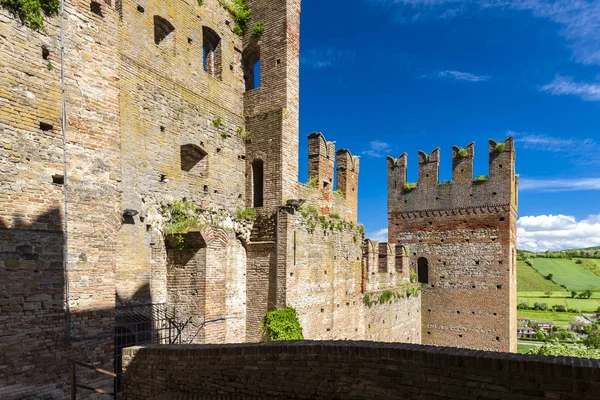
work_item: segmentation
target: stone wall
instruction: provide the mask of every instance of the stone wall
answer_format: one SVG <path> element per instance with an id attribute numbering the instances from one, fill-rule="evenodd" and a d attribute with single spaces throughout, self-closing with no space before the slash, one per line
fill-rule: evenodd
<path id="1" fill-rule="evenodd" d="M 570 399 L 589 400 L 596 399 L 600 384 L 600 361 L 562 357 L 558 358 L 477 351 L 440 347 L 370 342 L 275 342 L 255 345 L 192 346 L 129 348 L 124 350 L 125 372 L 125 399 L 130 400 L 165 397 L 169 394 L 226 395 L 241 398 L 263 397 L 313 399 L 347 398 L 434 399 Z"/>
<path id="2" fill-rule="evenodd" d="M 118 40 L 119 12 L 108 4 L 101 3 L 102 17 L 90 11 L 90 2 L 70 1 L 65 4 L 68 22 L 65 32 L 65 84 L 67 119 L 67 141 L 69 214 L 68 245 L 65 243 L 63 153 L 61 129 L 61 102 L 59 18 L 46 18 L 44 31 L 35 31 L 23 25 L 4 9 L 0 8 L 0 162 L 0 361 L 0 398 L 7 399 L 62 397 L 68 381 L 68 359 L 76 358 L 108 369 L 112 368 L 112 338 L 68 344 L 69 340 L 106 335 L 113 332 L 116 236 L 121 223 L 119 184 L 121 180 L 120 157 L 120 118 Z M 65 246 L 68 246 L 70 297 L 66 297 L 66 279 L 63 265 Z M 71 306 L 69 336 L 66 306 Z"/>
<path id="3" fill-rule="evenodd" d="M 280 285 L 285 285 L 285 303 L 296 308 L 306 339 L 333 340 L 374 339 L 420 343 L 420 297 L 406 297 L 406 289 L 414 287 L 400 274 L 384 272 L 385 279 L 365 290 L 363 281 L 369 278 L 362 272 L 366 265 L 363 261 L 362 235 L 358 227 L 350 221 L 325 216 L 328 222 L 326 227 L 319 220 L 315 225 L 305 211 L 281 212 L 280 223 L 286 226 L 285 251 L 286 255 L 285 274 Z M 365 295 L 370 296 L 375 300 L 386 290 L 399 293 L 398 297 L 379 304 L 366 304 Z"/>
<path id="4" fill-rule="evenodd" d="M 500 146 L 491 140 L 489 146 L 489 178 L 484 181 L 473 181 L 474 144 L 469 145 L 462 151 L 456 146 L 453 151 L 453 181 L 438 184 L 439 148 L 428 156 L 421 151 L 419 155 L 419 180 L 416 188 L 405 187 L 407 158 L 406 154 L 397 159 L 388 158 L 389 226 L 389 241 L 409 249 L 411 269 L 418 272 L 420 281 L 424 282 L 423 294 L 422 343 L 516 352 L 516 245 L 517 191 L 518 177 L 515 173 L 513 139 L 509 138 Z"/>
<path id="5" fill-rule="evenodd" d="M 239 128 L 244 128 L 243 101 L 244 84 L 241 57 L 242 40 L 233 31 L 232 16 L 214 0 L 206 0 L 201 8 L 196 2 L 154 0 L 141 3 L 125 1 L 122 6 L 123 22 L 120 26 L 119 34 L 121 123 L 121 158 L 124 189 L 121 201 L 121 208 L 139 210 L 140 214 L 123 226 L 119 234 L 118 277 L 117 292 L 120 303 L 166 301 L 149 295 L 139 296 L 140 289 L 158 284 L 152 281 L 150 244 L 155 233 L 148 228 L 147 214 L 161 203 L 186 198 L 207 209 L 225 210 L 235 214 L 236 210 L 245 207 L 246 148 Z M 203 47 L 211 31 L 220 39 L 220 49 L 216 57 L 220 58 L 220 73 L 212 74 L 203 70 Z M 174 29 L 161 43 L 155 43 L 156 17 L 164 18 Z"/>

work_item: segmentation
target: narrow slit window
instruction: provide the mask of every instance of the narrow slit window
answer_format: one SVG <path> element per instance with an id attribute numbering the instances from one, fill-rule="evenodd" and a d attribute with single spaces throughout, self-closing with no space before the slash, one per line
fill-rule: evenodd
<path id="1" fill-rule="evenodd" d="M 264 165 L 262 160 L 255 160 L 252 164 L 253 193 L 253 207 L 263 207 L 263 203 L 264 179 Z"/>
<path id="2" fill-rule="evenodd" d="M 418 274 L 418 281 L 421 283 L 428 284 L 429 282 L 429 270 L 428 261 L 425 257 L 420 257 L 418 260 L 417 264 L 418 264 L 417 270 Z"/>

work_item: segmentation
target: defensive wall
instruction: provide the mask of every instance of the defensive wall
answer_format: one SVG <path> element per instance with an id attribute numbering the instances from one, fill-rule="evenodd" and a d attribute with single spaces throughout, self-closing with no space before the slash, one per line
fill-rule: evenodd
<path id="1" fill-rule="evenodd" d="M 416 271 L 423 286 L 422 343 L 512 352 L 516 351 L 516 235 L 518 177 L 515 173 L 515 155 L 513 139 L 509 138 L 502 143 L 489 142 L 489 175 L 480 179 L 473 177 L 474 143 L 463 149 L 454 146 L 452 154 L 452 181 L 439 183 L 440 150 L 436 149 L 429 155 L 419 151 L 418 183 L 412 184 L 406 181 L 407 154 L 397 159 L 388 157 L 389 242 L 409 248 L 411 268 Z"/>
<path id="2" fill-rule="evenodd" d="M 304 341 L 212 346 L 164 346 L 136 347 L 124 349 L 125 379 L 125 400 L 156 398 L 194 398 L 218 395 L 240 398 L 355 399 L 389 398 L 394 399 L 506 399 L 512 400 L 551 399 L 570 399 L 589 400 L 596 399 L 600 384 L 600 360 L 512 354 L 407 344 L 368 342 L 318 342 Z"/>

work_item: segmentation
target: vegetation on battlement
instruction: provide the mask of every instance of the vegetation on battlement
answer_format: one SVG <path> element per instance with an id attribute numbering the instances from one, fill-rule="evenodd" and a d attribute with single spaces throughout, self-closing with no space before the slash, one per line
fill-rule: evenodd
<path id="1" fill-rule="evenodd" d="M 201 231 L 211 226 L 232 230 L 247 240 L 249 239 L 253 224 L 256 217 L 256 211 L 253 209 L 241 209 L 237 211 L 235 216 L 224 210 L 215 211 L 202 208 L 197 205 L 192 201 L 183 199 L 170 202 L 165 202 L 161 204 L 157 211 L 159 217 L 151 216 L 148 222 L 156 222 L 160 231 L 167 236 L 173 236 L 179 245 L 177 249 L 182 250 L 185 248 L 185 240 L 182 236 L 191 231 Z M 148 214 L 155 214 L 151 210 Z"/>
<path id="2" fill-rule="evenodd" d="M 356 225 L 354 222 L 345 220 L 337 213 L 332 213 L 325 215 L 320 214 L 316 206 L 311 205 L 300 207 L 299 211 L 303 219 L 302 225 L 306 227 L 309 233 L 313 233 L 319 224 L 322 229 L 332 232 L 336 231 L 341 232 L 346 228 L 353 230 L 358 227 L 360 235 L 364 237 L 364 227 L 360 224 Z M 353 241 L 358 242 L 358 237 L 356 234 Z"/>
<path id="3" fill-rule="evenodd" d="M 375 305 L 391 304 L 402 299 L 414 297 L 420 296 L 419 295 L 423 286 L 412 283 L 405 283 L 398 286 L 402 286 L 405 290 L 396 291 L 390 290 L 386 290 L 382 292 L 377 296 L 371 297 L 373 294 L 365 293 L 363 297 L 363 304 L 370 308 Z"/>
<path id="4" fill-rule="evenodd" d="M 0 0 L 0 6 L 8 10 L 20 19 L 22 23 L 29 26 L 34 29 L 41 30 L 44 28 L 44 17 L 58 14 L 60 5 L 59 0 Z"/>
<path id="5" fill-rule="evenodd" d="M 404 184 L 404 190 L 405 192 L 409 192 L 417 188 L 418 184 L 419 183 L 413 182 L 415 183 L 408 182 Z"/>

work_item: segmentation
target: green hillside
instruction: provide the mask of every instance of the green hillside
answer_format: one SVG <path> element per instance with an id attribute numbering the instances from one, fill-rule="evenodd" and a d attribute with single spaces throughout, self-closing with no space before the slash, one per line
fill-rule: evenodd
<path id="1" fill-rule="evenodd" d="M 533 258 L 531 261 L 535 269 L 543 276 L 553 275 L 552 280 L 559 285 L 563 285 L 569 290 L 579 291 L 592 290 L 600 290 L 600 276 L 598 276 L 576 263 L 575 260 L 551 258 Z"/>
<path id="2" fill-rule="evenodd" d="M 544 277 L 532 267 L 528 266 L 524 261 L 520 260 L 517 263 L 517 290 L 520 292 L 543 292 L 550 290 L 557 292 L 562 292 L 566 290 Z"/>

